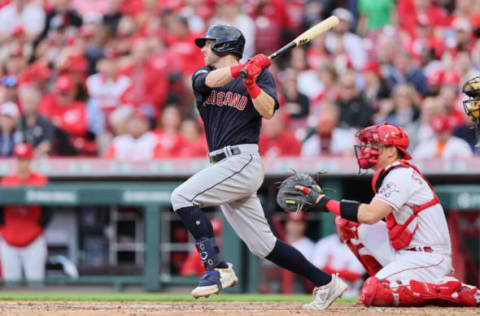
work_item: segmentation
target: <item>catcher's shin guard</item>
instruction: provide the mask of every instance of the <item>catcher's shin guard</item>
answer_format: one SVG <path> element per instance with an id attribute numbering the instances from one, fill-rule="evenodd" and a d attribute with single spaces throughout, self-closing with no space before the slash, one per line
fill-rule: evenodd
<path id="1" fill-rule="evenodd" d="M 358 236 L 358 228 L 360 224 L 344 219 L 336 215 L 335 222 L 338 233 L 340 237 L 350 249 L 362 264 L 370 276 L 374 276 L 379 270 L 383 268 L 381 264 L 371 255 L 367 253 L 365 248 L 363 244 L 359 241 Z"/>
<path id="2" fill-rule="evenodd" d="M 421 306 L 428 305 L 451 306 L 459 306 L 472 307 L 477 306 L 480 299 L 480 294 L 476 287 L 466 285 L 457 280 L 452 278 L 441 283 L 431 283 L 412 280 L 405 284 L 399 281 L 395 282 L 391 282 L 387 280 L 380 280 L 375 277 L 371 277 L 366 280 L 360 292 L 360 299 L 365 306 Z"/>
<path id="3" fill-rule="evenodd" d="M 386 280 L 380 280 L 375 277 L 370 277 L 365 282 L 360 292 L 360 300 L 366 307 L 373 306 L 421 306 L 425 305 L 425 300 L 422 298 L 415 295 L 408 286 L 402 284 L 398 284 L 394 286 L 391 285 L 390 281 Z"/>

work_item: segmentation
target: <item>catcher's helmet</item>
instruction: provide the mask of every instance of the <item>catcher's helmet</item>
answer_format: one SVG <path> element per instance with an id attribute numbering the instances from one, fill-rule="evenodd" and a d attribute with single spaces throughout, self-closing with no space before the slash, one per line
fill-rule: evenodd
<path id="1" fill-rule="evenodd" d="M 196 38 L 195 43 L 198 47 L 202 48 L 207 40 L 214 40 L 211 45 L 211 48 L 214 53 L 219 56 L 223 56 L 227 54 L 232 54 L 236 55 L 240 58 L 242 57 L 245 44 L 245 39 L 243 35 L 240 30 L 232 26 L 226 25 L 218 24 L 210 27 L 204 37 Z"/>
<path id="2" fill-rule="evenodd" d="M 393 146 L 403 153 L 403 159 L 411 159 L 411 155 L 408 153 L 407 149 L 409 145 L 409 138 L 402 128 L 387 122 L 367 127 L 359 131 L 357 135 L 360 145 L 355 145 L 355 151 L 358 163 L 361 169 L 366 169 L 371 168 L 377 164 L 380 152 L 379 146 Z"/>
<path id="3" fill-rule="evenodd" d="M 480 77 L 478 76 L 467 81 L 464 85 L 462 90 L 470 99 L 463 101 L 464 109 L 466 113 L 472 120 L 476 124 L 480 124 Z"/>

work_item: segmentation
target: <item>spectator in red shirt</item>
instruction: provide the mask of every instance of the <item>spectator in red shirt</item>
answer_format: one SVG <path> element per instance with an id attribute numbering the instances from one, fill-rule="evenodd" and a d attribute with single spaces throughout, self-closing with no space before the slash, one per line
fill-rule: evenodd
<path id="1" fill-rule="evenodd" d="M 203 65 L 203 56 L 199 48 L 195 45 L 194 40 L 199 35 L 193 33 L 190 31 L 187 19 L 178 15 L 173 15 L 168 21 L 167 27 L 169 33 L 166 37 L 166 43 L 168 46 L 168 50 L 176 55 L 182 62 L 182 69 L 184 73 L 184 76 L 190 76 L 195 70 Z"/>
<path id="2" fill-rule="evenodd" d="M 180 275 L 185 276 L 202 276 L 205 270 L 201 260 L 200 255 L 195 247 L 189 254 L 180 271 Z M 223 222 L 218 218 L 212 218 L 211 221 L 215 237 L 216 237 L 217 245 L 222 248 L 222 240 Z"/>
<path id="3" fill-rule="evenodd" d="M 160 117 L 164 103 L 166 99 L 168 84 L 168 78 L 163 68 L 158 68 L 155 63 L 151 62 L 149 45 L 147 39 L 137 39 L 133 45 L 131 60 L 131 64 L 119 72 L 128 76 L 134 84 L 129 87 L 122 97 L 122 103 L 126 104 L 130 104 L 143 109 L 143 111 L 149 111 L 148 115 L 152 117 Z"/>
<path id="4" fill-rule="evenodd" d="M 80 136 L 84 135 L 87 130 L 86 105 L 75 101 L 76 95 L 75 84 L 71 77 L 67 75 L 59 76 L 55 83 L 55 93 L 45 96 L 41 105 L 41 112 L 49 118 L 50 118 L 55 125 L 73 135 Z"/>
<path id="5" fill-rule="evenodd" d="M 279 0 L 268 1 L 266 0 L 262 0 L 258 1 L 249 1 L 248 6 L 249 15 L 254 19 L 256 25 L 255 40 L 255 47 L 257 51 L 262 52 L 267 55 L 272 53 L 280 47 L 282 31 L 288 27 L 288 19 L 285 1 Z M 302 17 L 302 13 L 300 11 L 300 18 Z"/>
<path id="6" fill-rule="evenodd" d="M 171 104 L 166 106 L 163 112 L 158 129 L 153 132 L 158 136 L 158 140 L 161 145 L 167 152 L 167 156 L 172 157 L 178 156 L 182 149 L 184 140 L 180 133 L 180 125 L 182 121 L 180 110 L 176 104 Z"/>
<path id="7" fill-rule="evenodd" d="M 0 245 L 1 263 L 4 281 L 17 281 L 22 279 L 22 269 L 27 281 L 43 281 L 45 274 L 45 266 L 47 255 L 47 246 L 44 234 L 44 229 L 48 223 L 51 217 L 51 213 L 44 210 L 38 205 L 19 206 L 15 205 L 5 205 L 0 215 L 1 222 L 0 233 L 2 237 Z M 26 144 L 17 144 L 14 149 L 14 154 L 17 159 L 17 168 L 16 172 L 3 178 L 1 183 L 3 187 L 32 186 L 44 186 L 49 181 L 45 176 L 31 171 L 30 166 L 34 151 L 33 146 Z"/>
<path id="8" fill-rule="evenodd" d="M 441 87 L 437 100 L 437 102 L 443 107 L 444 113 L 448 115 L 450 126 L 454 129 L 459 126 L 463 125 L 465 122 L 465 117 L 461 102 L 458 98 L 458 89 L 456 85 L 446 84 Z"/>
<path id="9" fill-rule="evenodd" d="M 371 104 L 373 108 L 378 108 L 378 104 L 380 100 L 389 97 L 391 91 L 386 81 L 383 77 L 381 73 L 379 64 L 373 62 L 369 62 L 363 70 L 363 78 L 365 85 L 364 92 L 367 102 Z"/>
<path id="10" fill-rule="evenodd" d="M 262 156 L 270 158 L 272 157 L 287 156 L 299 156 L 301 148 L 301 142 L 296 139 L 294 132 L 286 129 L 286 122 L 288 119 L 288 115 L 282 110 L 278 110 L 271 120 L 263 120 L 262 125 L 262 129 L 259 140 L 259 151 Z"/>
<path id="11" fill-rule="evenodd" d="M 24 82 L 30 85 L 33 85 L 43 91 L 45 91 L 49 83 L 49 80 L 53 72 L 49 68 L 47 63 L 41 60 L 38 60 L 29 66 L 24 76 Z"/>
<path id="12" fill-rule="evenodd" d="M 183 138 L 183 145 L 178 155 L 180 157 L 206 157 L 208 152 L 208 148 L 205 136 L 202 132 L 201 128 L 197 121 L 192 119 L 187 119 L 182 122 L 181 127 L 181 134 Z"/>
<path id="13" fill-rule="evenodd" d="M 416 28 L 419 23 L 426 23 L 436 27 L 443 27 L 448 25 L 448 18 L 445 11 L 441 8 L 433 4 L 431 0 L 399 0 L 397 5 L 400 27 L 414 37 Z"/>
<path id="14" fill-rule="evenodd" d="M 40 112 L 52 121 L 52 123 L 62 131 L 65 139 L 71 137 L 70 141 L 65 140 L 65 144 L 59 144 L 59 154 L 89 154 L 96 153 L 95 135 L 103 131 L 104 121 L 104 116 L 96 102 L 89 99 L 88 101 L 81 83 L 75 83 L 69 75 L 62 75 L 55 81 L 55 93 L 51 94 L 45 95 L 40 106 Z M 74 148 L 64 152 L 62 147 L 69 144 Z"/>
<path id="15" fill-rule="evenodd" d="M 322 65 L 329 63 L 329 57 L 325 45 L 326 34 L 322 34 L 311 41 L 310 46 L 307 50 L 307 55 L 306 57 L 309 69 L 316 69 Z"/>

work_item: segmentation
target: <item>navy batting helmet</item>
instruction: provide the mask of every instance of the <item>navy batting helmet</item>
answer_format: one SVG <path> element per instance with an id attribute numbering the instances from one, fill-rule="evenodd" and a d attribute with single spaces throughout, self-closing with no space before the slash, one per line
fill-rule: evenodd
<path id="1" fill-rule="evenodd" d="M 245 44 L 245 39 L 241 31 L 236 28 L 232 26 L 218 24 L 210 27 L 204 37 L 198 38 L 195 39 L 195 43 L 198 47 L 202 48 L 207 40 L 212 40 L 214 41 L 211 46 L 212 51 L 219 56 L 223 56 L 227 54 L 232 54 L 236 55 L 240 58 L 242 57 Z"/>

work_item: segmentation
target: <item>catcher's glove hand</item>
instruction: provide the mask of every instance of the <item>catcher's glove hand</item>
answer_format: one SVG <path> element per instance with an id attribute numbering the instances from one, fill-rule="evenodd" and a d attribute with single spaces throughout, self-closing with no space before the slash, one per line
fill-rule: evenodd
<path id="1" fill-rule="evenodd" d="M 314 205 L 320 195 L 324 194 L 321 188 L 311 176 L 305 173 L 295 173 L 294 175 L 287 177 L 281 184 L 277 196 L 277 202 L 284 211 L 297 212 L 305 207 L 307 208 Z M 297 186 L 300 186 L 304 188 L 296 187 Z"/>

